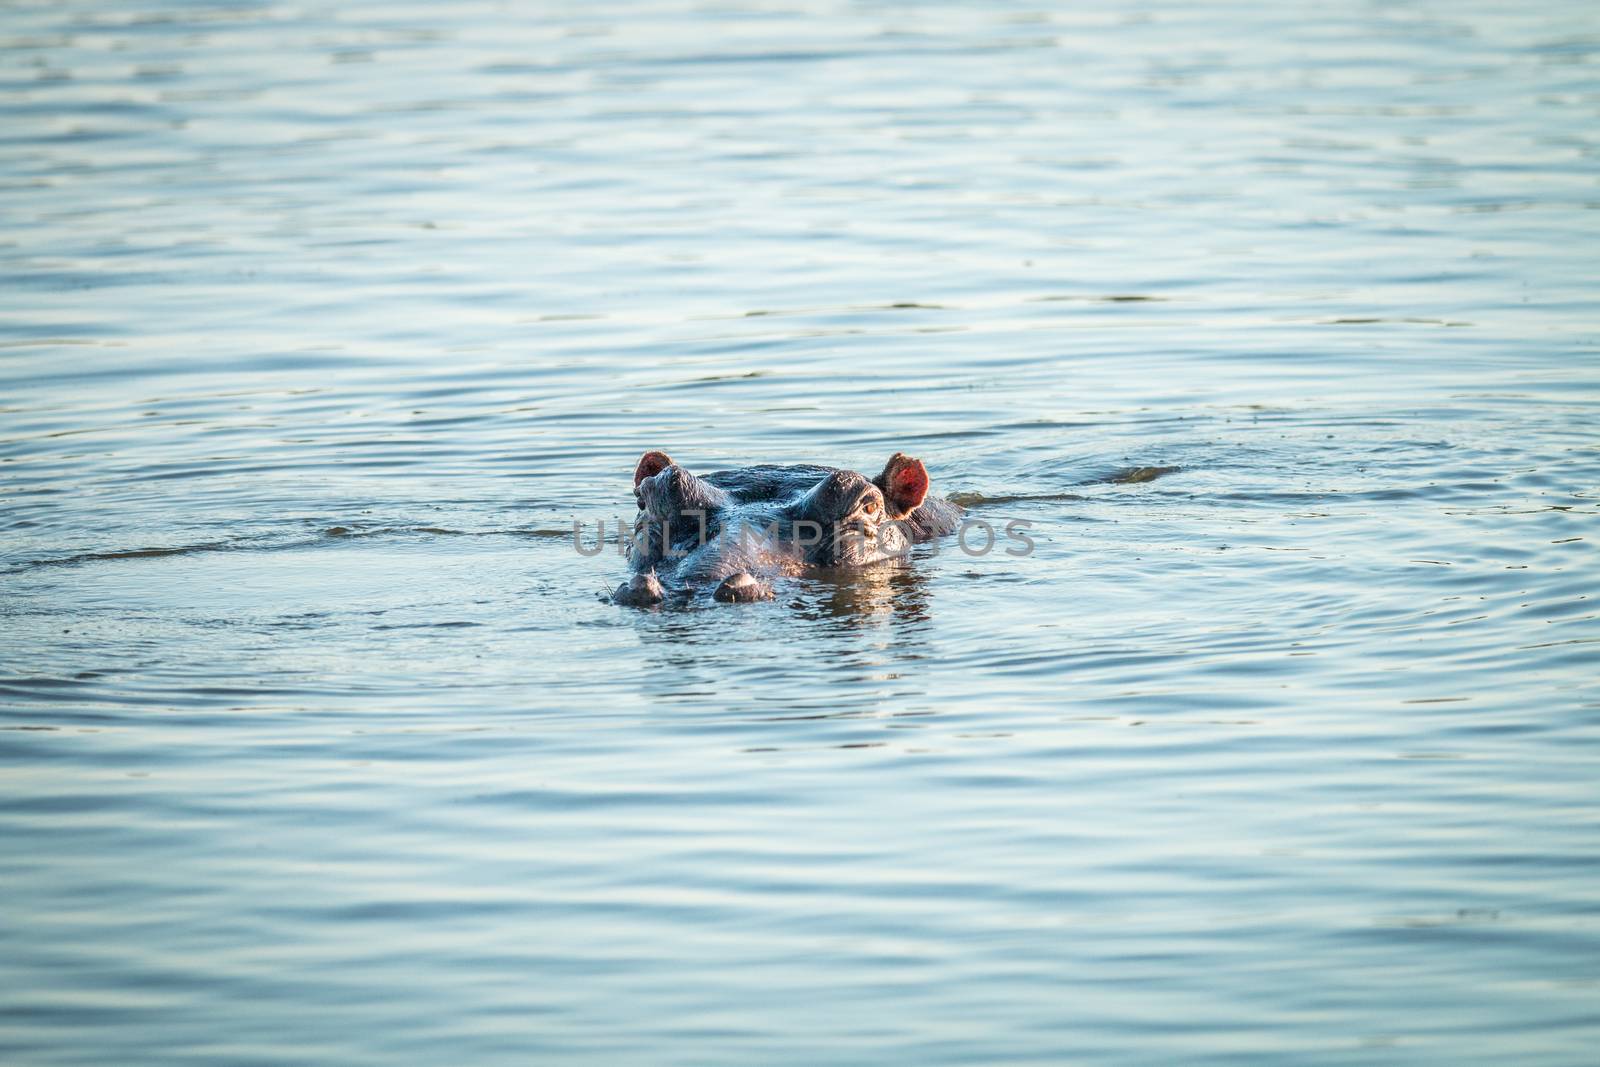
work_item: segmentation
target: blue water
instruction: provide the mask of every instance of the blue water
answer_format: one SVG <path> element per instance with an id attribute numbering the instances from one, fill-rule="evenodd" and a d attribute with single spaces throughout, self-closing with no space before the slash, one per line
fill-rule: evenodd
<path id="1" fill-rule="evenodd" d="M 1593 1064 L 1600 1023 L 1600 13 L 1585 3 L 1079 5 L 661 2 L 566 5 L 17 4 L 0 11 L 0 1053 L 6 1064 Z M 701 472 L 746 462 L 821 462 L 872 472 L 904 450 L 984 522 L 1031 521 L 1031 555 L 925 546 L 904 566 L 782 582 L 770 603 L 641 611 L 604 602 L 626 564 L 574 551 L 573 524 L 630 518 L 633 463 L 652 447 Z"/>

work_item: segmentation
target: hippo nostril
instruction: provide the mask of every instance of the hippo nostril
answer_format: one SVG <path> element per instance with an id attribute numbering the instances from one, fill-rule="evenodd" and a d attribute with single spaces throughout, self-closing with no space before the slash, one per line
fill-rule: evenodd
<path id="1" fill-rule="evenodd" d="M 734 603 L 770 599 L 773 594 L 770 585 L 757 579 L 747 572 L 741 572 L 730 576 L 718 585 L 712 597 L 719 602 Z"/>
<path id="2" fill-rule="evenodd" d="M 654 573 L 637 573 L 630 580 L 619 585 L 613 594 L 613 601 L 618 604 L 628 606 L 648 606 L 660 603 L 664 598 L 664 589 Z"/>

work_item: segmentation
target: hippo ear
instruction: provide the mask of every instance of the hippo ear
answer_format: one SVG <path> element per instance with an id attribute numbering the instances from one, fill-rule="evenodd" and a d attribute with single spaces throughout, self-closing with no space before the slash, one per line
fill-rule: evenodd
<path id="1" fill-rule="evenodd" d="M 897 452 L 887 463 L 882 473 L 874 482 L 883 494 L 890 516 L 896 519 L 902 518 L 917 508 L 923 501 L 929 489 L 929 477 L 925 467 L 920 460 Z"/>
<path id="2" fill-rule="evenodd" d="M 643 454 L 636 467 L 633 481 L 636 488 L 643 479 L 653 476 L 674 463 L 665 452 L 651 450 Z"/>

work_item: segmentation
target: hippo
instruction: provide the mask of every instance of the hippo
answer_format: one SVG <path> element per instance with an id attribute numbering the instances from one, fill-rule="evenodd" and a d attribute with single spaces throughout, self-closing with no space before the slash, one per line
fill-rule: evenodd
<path id="1" fill-rule="evenodd" d="M 717 602 L 749 602 L 773 597 L 771 579 L 831 568 L 858 568 L 905 556 L 914 544 L 955 531 L 963 513 L 961 507 L 929 492 L 929 475 L 921 460 L 896 452 L 875 479 L 850 470 L 817 465 L 757 465 L 696 476 L 660 451 L 647 451 L 634 470 L 634 495 L 639 507 L 628 552 L 632 576 L 613 592 L 613 602 L 631 607 L 659 604 L 672 588 L 690 596 L 708 587 Z"/>

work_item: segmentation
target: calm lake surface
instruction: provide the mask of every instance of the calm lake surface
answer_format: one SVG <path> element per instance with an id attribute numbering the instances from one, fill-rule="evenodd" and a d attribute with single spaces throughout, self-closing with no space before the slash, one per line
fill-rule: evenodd
<path id="1" fill-rule="evenodd" d="M 0 10 L 0 1048 L 6 1064 L 1586 1064 L 1600 1038 L 1600 9 L 1586 3 L 701 4 L 29 3 Z M 747 462 L 826 462 L 875 473 L 893 451 L 914 452 L 977 519 L 1032 522 L 1031 556 L 924 546 L 906 566 L 782 583 L 771 603 L 644 611 L 606 604 L 624 561 L 574 551 L 572 523 L 632 518 L 632 465 L 652 447 L 701 472 Z"/>

